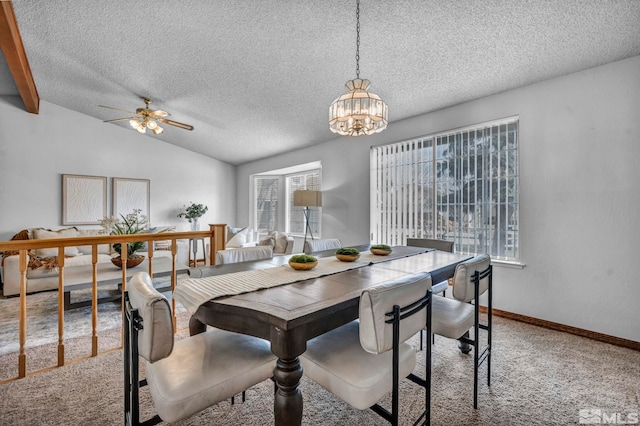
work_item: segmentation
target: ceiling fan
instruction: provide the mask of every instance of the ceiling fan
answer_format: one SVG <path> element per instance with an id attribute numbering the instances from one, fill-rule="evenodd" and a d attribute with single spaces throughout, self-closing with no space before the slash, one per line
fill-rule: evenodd
<path id="1" fill-rule="evenodd" d="M 104 122 L 114 122 L 128 120 L 131 127 L 144 134 L 147 128 L 157 135 L 162 134 L 164 130 L 158 123 L 166 124 L 189 130 L 194 130 L 193 126 L 164 118 L 170 115 L 168 112 L 161 110 L 153 110 L 148 107 L 153 102 L 149 99 L 143 96 L 142 100 L 146 103 L 144 108 L 137 108 L 135 112 L 136 113 L 117 108 L 101 105 L 98 106 L 128 113 L 132 116 L 108 120 L 104 120 Z"/>

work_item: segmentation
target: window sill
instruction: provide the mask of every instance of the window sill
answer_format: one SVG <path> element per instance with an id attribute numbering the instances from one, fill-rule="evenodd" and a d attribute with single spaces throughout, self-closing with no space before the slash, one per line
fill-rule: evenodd
<path id="1" fill-rule="evenodd" d="M 492 259 L 491 263 L 495 266 L 500 267 L 504 267 L 514 269 L 522 269 L 527 265 L 520 261 L 516 261 L 496 260 Z"/>

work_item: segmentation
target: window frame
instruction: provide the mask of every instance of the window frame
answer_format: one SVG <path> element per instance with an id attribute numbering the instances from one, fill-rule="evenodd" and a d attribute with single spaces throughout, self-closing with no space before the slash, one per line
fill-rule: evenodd
<path id="1" fill-rule="evenodd" d="M 291 232 L 291 225 L 290 221 L 291 217 L 292 192 L 289 187 L 289 178 L 301 175 L 305 175 L 317 173 L 317 177 L 318 185 L 317 190 L 321 190 L 322 182 L 322 164 L 318 161 L 309 163 L 251 175 L 250 184 L 250 215 L 249 219 L 254 229 L 261 233 L 267 232 L 273 230 L 263 230 L 258 227 L 258 222 L 259 218 L 257 193 L 258 187 L 257 180 L 265 178 L 278 178 L 278 195 L 276 215 L 276 230 L 285 232 L 292 236 L 299 237 L 303 237 L 305 233 L 306 225 L 305 223 L 301 232 Z M 314 237 L 320 238 L 322 230 L 322 208 L 311 208 L 311 213 L 317 212 L 318 222 L 317 232 L 314 228 Z M 297 188 L 295 189 L 315 189 L 317 188 Z M 301 211 L 302 207 L 295 207 Z"/>

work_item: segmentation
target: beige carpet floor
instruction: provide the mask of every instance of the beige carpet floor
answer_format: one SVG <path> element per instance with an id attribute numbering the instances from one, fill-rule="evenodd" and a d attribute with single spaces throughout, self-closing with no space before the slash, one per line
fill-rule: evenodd
<path id="1" fill-rule="evenodd" d="M 433 350 L 432 425 L 556 425 L 579 424 L 580 410 L 591 410 L 587 413 L 594 416 L 605 414 L 605 420 L 618 412 L 617 420 L 632 419 L 640 410 L 640 352 L 623 348 L 500 318 L 495 318 L 492 385 L 489 389 L 483 379 L 479 392 L 479 410 L 472 409 L 472 357 L 460 353 L 454 341 L 437 337 Z M 0 425 L 111 425 L 122 424 L 123 413 L 122 351 L 116 351 L 33 376 L 0 385 Z M 249 389 L 246 403 L 223 402 L 179 423 L 183 425 L 273 425 L 273 384 L 267 381 Z M 351 408 L 303 376 L 301 387 L 304 400 L 304 425 L 382 425 L 387 424 L 370 411 L 359 411 Z M 410 381 L 403 381 L 401 399 L 403 424 L 411 424 L 408 419 L 418 413 L 424 396 Z M 118 329 L 104 332 L 103 340 L 116 346 L 120 339 Z M 144 390 L 142 394 L 143 415 L 154 413 L 148 393 Z M 67 342 L 67 349 L 72 352 L 85 343 L 80 337 Z M 46 346 L 33 348 L 36 359 L 45 351 Z M 0 365 L 7 362 L 6 357 L 0 357 Z M 186 315 L 181 313 L 181 322 L 186 321 Z"/>

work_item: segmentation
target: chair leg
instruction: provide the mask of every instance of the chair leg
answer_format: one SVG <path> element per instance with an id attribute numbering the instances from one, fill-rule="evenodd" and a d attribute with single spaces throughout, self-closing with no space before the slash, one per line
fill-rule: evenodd
<path id="1" fill-rule="evenodd" d="M 478 391 L 478 381 L 479 359 L 479 325 L 477 321 L 474 327 L 474 343 L 473 347 L 474 353 L 474 392 L 473 399 L 474 409 L 477 409 Z"/>
<path id="2" fill-rule="evenodd" d="M 471 351 L 472 348 L 470 344 L 462 340 L 458 340 L 458 346 L 462 353 L 467 354 Z M 461 337 L 464 338 L 469 339 L 469 333 L 468 331 Z"/>
<path id="3" fill-rule="evenodd" d="M 242 402 L 245 402 L 246 400 L 246 391 L 242 391 Z M 234 405 L 235 403 L 235 396 L 232 396 L 231 399 L 231 405 Z"/>

